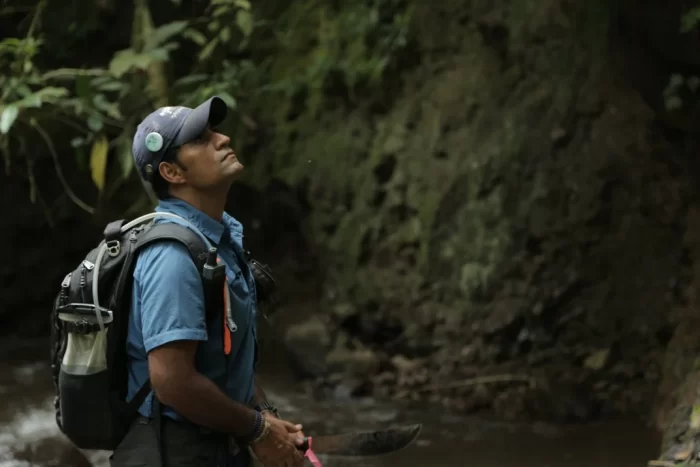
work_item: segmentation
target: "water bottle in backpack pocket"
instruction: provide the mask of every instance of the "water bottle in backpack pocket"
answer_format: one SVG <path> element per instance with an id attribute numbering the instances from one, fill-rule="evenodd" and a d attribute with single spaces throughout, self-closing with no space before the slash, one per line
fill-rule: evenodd
<path id="1" fill-rule="evenodd" d="M 107 360 L 107 337 L 112 321 L 112 313 L 108 310 L 101 308 L 102 327 L 98 321 L 93 304 L 71 303 L 57 308 L 57 317 L 65 334 L 65 349 L 58 374 L 59 400 L 61 409 L 60 422 L 63 430 L 69 434 L 72 441 L 79 447 L 92 448 L 99 446 L 114 437 L 114 431 L 122 431 L 119 421 L 113 419 L 113 397 Z M 104 449 L 112 447 L 106 442 Z"/>

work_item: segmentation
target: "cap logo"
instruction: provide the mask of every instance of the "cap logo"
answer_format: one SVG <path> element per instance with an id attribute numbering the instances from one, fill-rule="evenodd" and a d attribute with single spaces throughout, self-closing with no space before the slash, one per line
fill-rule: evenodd
<path id="1" fill-rule="evenodd" d="M 174 119 L 175 118 L 184 110 L 184 107 L 180 106 L 174 107 L 170 106 L 167 106 L 162 108 L 159 114 L 159 116 L 163 117 L 167 115 Z"/>
<path id="2" fill-rule="evenodd" d="M 163 146 L 163 137 L 159 133 L 155 132 L 151 132 L 146 136 L 145 140 L 145 144 L 147 149 L 152 152 L 158 152 Z"/>

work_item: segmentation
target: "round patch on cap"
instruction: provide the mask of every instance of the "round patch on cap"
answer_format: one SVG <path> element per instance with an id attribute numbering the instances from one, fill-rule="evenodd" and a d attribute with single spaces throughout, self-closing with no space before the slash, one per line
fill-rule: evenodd
<path id="1" fill-rule="evenodd" d="M 146 136 L 145 140 L 145 144 L 147 149 L 152 152 L 158 152 L 163 146 L 163 137 L 159 133 L 155 132 L 151 132 Z"/>

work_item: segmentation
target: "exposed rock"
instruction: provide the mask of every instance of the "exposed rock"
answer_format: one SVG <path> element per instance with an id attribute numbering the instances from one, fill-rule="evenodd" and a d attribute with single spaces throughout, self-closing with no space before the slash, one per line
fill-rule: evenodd
<path id="1" fill-rule="evenodd" d="M 372 351 L 368 349 L 360 349 L 352 350 L 337 346 L 326 355 L 326 362 L 330 371 L 340 371 L 347 374 L 355 376 L 362 376 L 366 378 L 376 374 L 379 369 L 380 361 L 376 354 Z"/>
<path id="2" fill-rule="evenodd" d="M 327 369 L 325 358 L 327 352 L 331 341 L 331 335 L 328 327 L 320 317 L 314 316 L 303 322 L 292 326 L 287 329 L 285 335 L 284 342 L 290 358 L 294 366 L 303 374 L 309 376 L 317 376 L 325 373 Z"/>

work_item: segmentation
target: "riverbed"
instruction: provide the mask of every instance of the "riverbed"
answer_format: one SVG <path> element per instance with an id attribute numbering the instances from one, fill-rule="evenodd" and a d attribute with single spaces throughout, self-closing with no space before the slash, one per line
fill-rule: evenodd
<path id="1" fill-rule="evenodd" d="M 435 407 L 401 405 L 397 402 L 337 397 L 320 400 L 287 374 L 280 373 L 279 364 L 263 373 L 269 399 L 276 403 L 286 418 L 303 424 L 306 434 L 335 433 L 363 429 L 371 429 L 401 423 L 420 423 L 424 426 L 417 441 L 401 451 L 383 457 L 356 459 L 320 457 L 326 467 L 355 466 L 380 467 L 388 466 L 429 467 L 435 466 L 456 467 L 641 467 L 658 454 L 659 436 L 642 421 L 622 420 L 574 426 L 560 426 L 543 423 L 507 423 L 460 415 Z M 39 360 L 14 360 L 0 364 L 0 467 L 108 467 L 108 452 L 80 453 L 67 443 L 56 427 L 52 405 L 53 396 L 48 364 Z"/>

